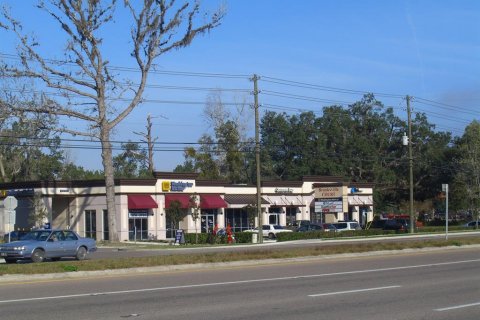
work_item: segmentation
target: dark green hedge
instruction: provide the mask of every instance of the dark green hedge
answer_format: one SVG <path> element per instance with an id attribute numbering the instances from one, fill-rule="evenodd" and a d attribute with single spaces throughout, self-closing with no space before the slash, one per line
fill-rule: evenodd
<path id="1" fill-rule="evenodd" d="M 374 229 L 370 229 L 366 230 L 356 230 L 339 232 L 321 231 L 297 232 L 285 232 L 277 234 L 277 242 L 287 241 L 309 239 L 328 239 L 348 237 L 360 236 L 390 235 L 398 232 L 388 230 Z M 198 233 L 198 242 L 196 242 L 196 233 L 185 233 L 185 244 L 227 244 L 227 236 L 214 236 L 210 234 L 202 233 Z M 252 233 L 248 232 L 239 232 L 234 234 L 234 243 L 252 243 Z M 445 226 L 431 226 L 425 227 L 418 228 L 415 232 L 423 233 L 432 232 L 445 232 Z M 465 228 L 462 226 L 449 226 L 449 231 L 473 230 Z"/>
<path id="2" fill-rule="evenodd" d="M 218 236 L 220 235 L 213 236 L 212 234 L 200 233 L 197 234 L 193 233 L 185 233 L 185 243 L 188 244 L 227 244 L 228 240 L 227 236 Z M 252 243 L 252 237 L 251 233 L 242 233 L 240 232 L 233 235 L 233 239 L 234 243 Z M 196 234 L 198 237 L 198 242 L 196 242 Z"/>
<path id="3" fill-rule="evenodd" d="M 324 231 L 295 232 L 285 232 L 277 234 L 277 242 L 286 241 L 298 240 L 309 239 L 328 239 L 348 237 L 359 236 L 387 235 L 391 234 L 395 234 L 395 231 L 374 229 L 367 230 L 355 230 L 338 232 Z"/>

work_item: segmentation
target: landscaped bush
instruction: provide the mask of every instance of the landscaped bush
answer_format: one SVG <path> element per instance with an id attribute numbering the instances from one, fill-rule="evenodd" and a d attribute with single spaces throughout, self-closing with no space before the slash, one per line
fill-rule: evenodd
<path id="1" fill-rule="evenodd" d="M 198 242 L 196 242 L 196 233 L 185 233 L 185 243 L 188 244 L 228 244 L 228 239 L 227 235 L 217 235 L 213 236 L 213 234 L 209 233 L 197 233 L 198 238 Z M 234 243 L 252 243 L 252 237 L 251 233 L 246 233 L 238 232 L 233 235 L 233 239 Z"/>
<path id="2" fill-rule="evenodd" d="M 388 235 L 395 234 L 395 231 L 388 230 L 374 229 L 367 230 L 355 230 L 338 232 L 326 231 L 320 231 L 298 232 L 283 232 L 277 234 L 277 242 L 286 241 L 309 239 L 329 239 L 349 237 L 373 236 L 376 235 Z"/>
<path id="3" fill-rule="evenodd" d="M 445 220 L 441 219 L 435 219 L 426 223 L 426 226 L 437 226 L 442 227 L 440 226 L 445 226 Z M 449 221 L 449 225 L 454 226 L 460 225 L 464 223 L 465 222 L 461 221 L 453 220 L 454 221 Z"/>
<path id="4" fill-rule="evenodd" d="M 237 232 L 239 233 L 235 233 L 235 243 L 252 243 L 252 233 L 250 232 Z"/>
<path id="5" fill-rule="evenodd" d="M 445 222 L 444 220 L 443 226 L 427 226 L 419 228 L 415 231 L 420 232 L 424 232 L 428 233 L 433 232 L 445 232 Z M 461 225 L 449 225 L 449 231 L 458 231 L 467 230 L 469 229 Z"/>

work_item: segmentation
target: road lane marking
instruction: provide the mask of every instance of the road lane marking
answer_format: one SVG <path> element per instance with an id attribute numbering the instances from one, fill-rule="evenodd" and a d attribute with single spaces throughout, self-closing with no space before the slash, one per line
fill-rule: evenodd
<path id="1" fill-rule="evenodd" d="M 435 309 L 433 310 L 436 311 L 441 312 L 446 311 L 458 309 L 472 307 L 476 306 L 480 306 L 480 302 L 476 302 L 478 303 L 474 303 L 468 304 L 460 305 L 448 307 Z"/>
<path id="2" fill-rule="evenodd" d="M 395 267 L 372 269 L 359 270 L 321 274 L 305 275 L 271 278 L 253 279 L 234 281 L 185 285 L 164 287 L 136 289 L 105 292 L 96 292 L 88 293 L 57 296 L 35 297 L 18 299 L 4 300 L 0 300 L 0 304 L 46 300 L 63 299 L 81 297 L 85 297 L 103 295 L 128 294 L 131 293 L 148 292 L 184 289 L 230 285 L 256 283 L 303 279 L 308 279 L 324 277 L 339 276 L 361 274 L 383 272 L 387 271 L 406 270 L 410 269 L 427 268 L 435 266 L 444 266 L 468 263 L 480 262 L 480 259 L 475 259 L 473 260 L 454 261 L 448 262 L 427 264 Z"/>
<path id="3" fill-rule="evenodd" d="M 343 294 L 356 293 L 370 291 L 383 290 L 388 289 L 399 288 L 402 286 L 398 285 L 393 285 L 395 286 L 390 286 L 371 288 L 359 289 L 353 290 L 343 291 L 324 293 L 319 294 L 315 294 L 307 295 L 310 297 L 319 297 L 324 296 L 339 295 Z"/>

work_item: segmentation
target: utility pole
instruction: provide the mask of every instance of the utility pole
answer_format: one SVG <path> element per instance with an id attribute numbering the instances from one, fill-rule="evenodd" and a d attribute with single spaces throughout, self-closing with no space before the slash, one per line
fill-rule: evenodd
<path id="1" fill-rule="evenodd" d="M 254 88 L 253 95 L 254 93 L 254 99 L 255 121 L 255 146 L 256 168 L 256 177 L 257 205 L 258 227 L 258 242 L 263 244 L 263 223 L 261 205 L 261 188 L 260 165 L 260 153 L 259 130 L 259 119 L 258 86 L 258 76 L 254 73 L 252 80 L 253 80 Z"/>
<path id="2" fill-rule="evenodd" d="M 408 142 L 409 164 L 409 194 L 410 192 L 409 199 L 409 204 L 410 226 L 410 233 L 414 233 L 415 227 L 414 207 L 413 184 L 413 162 L 412 139 L 412 125 L 411 114 L 410 101 L 411 97 L 407 95 L 406 98 L 407 104 L 408 126 Z"/>

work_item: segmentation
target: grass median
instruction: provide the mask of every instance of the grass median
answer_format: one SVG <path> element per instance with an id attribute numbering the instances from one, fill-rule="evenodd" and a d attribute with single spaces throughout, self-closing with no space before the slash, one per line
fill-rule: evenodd
<path id="1" fill-rule="evenodd" d="M 0 264 L 0 275 L 13 274 L 36 274 L 107 270 L 187 264 L 210 263 L 259 260 L 264 259 L 276 259 L 327 255 L 347 253 L 358 253 L 375 251 L 398 250 L 412 248 L 420 248 L 475 245 L 480 244 L 480 237 L 467 237 L 448 240 L 412 240 L 401 242 L 338 244 L 331 246 L 318 245 L 301 248 L 260 248 L 247 251 L 237 251 L 229 252 L 169 255 L 128 258 L 98 259 L 79 261 L 66 260 L 55 262 L 33 263 Z"/>

